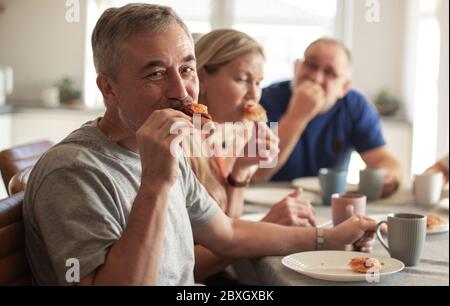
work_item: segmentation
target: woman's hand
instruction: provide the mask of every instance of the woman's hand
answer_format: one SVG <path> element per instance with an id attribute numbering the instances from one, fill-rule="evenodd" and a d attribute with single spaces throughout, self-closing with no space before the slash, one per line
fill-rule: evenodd
<path id="1" fill-rule="evenodd" d="M 299 189 L 289 195 L 281 201 L 273 206 L 267 214 L 261 221 L 274 223 L 282 225 L 304 226 L 305 227 L 316 226 L 316 217 L 314 209 L 309 202 L 301 199 L 300 198 L 303 190 Z"/>

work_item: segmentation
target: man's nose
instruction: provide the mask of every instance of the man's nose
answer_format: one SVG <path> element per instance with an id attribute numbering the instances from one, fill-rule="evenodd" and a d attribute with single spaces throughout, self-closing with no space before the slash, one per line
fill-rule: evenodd
<path id="1" fill-rule="evenodd" d="M 168 87 L 167 90 L 166 95 L 168 99 L 180 100 L 184 100 L 188 96 L 188 92 L 187 92 L 185 83 L 183 79 L 180 74 L 176 73 L 169 77 Z"/>

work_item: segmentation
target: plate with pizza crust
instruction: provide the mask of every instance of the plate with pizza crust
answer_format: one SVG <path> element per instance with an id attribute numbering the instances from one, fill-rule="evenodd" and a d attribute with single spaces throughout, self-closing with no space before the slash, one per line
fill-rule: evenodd
<path id="1" fill-rule="evenodd" d="M 292 270 L 309 277 L 321 280 L 340 282 L 366 282 L 375 281 L 379 278 L 380 282 L 389 275 L 402 271 L 405 266 L 402 262 L 394 258 L 359 252 L 333 251 L 314 251 L 312 252 L 305 252 L 293 254 L 285 257 L 281 261 L 284 266 Z M 367 273 L 360 273 L 353 271 L 349 264 L 352 259 L 359 258 L 368 258 L 377 260 L 381 264 L 381 269 L 374 270 Z"/>
<path id="2" fill-rule="evenodd" d="M 447 219 L 441 215 L 439 215 L 434 213 L 431 213 L 427 214 L 427 235 L 438 234 L 445 233 L 449 231 L 449 223 L 448 219 Z"/>

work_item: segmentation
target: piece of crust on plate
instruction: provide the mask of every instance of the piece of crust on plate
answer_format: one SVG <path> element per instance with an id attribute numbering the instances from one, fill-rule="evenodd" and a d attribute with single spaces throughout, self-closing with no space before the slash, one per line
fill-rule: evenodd
<path id="1" fill-rule="evenodd" d="M 367 273 L 370 269 L 370 271 L 374 271 L 376 270 L 381 271 L 382 267 L 382 264 L 375 258 L 366 257 L 362 257 L 360 258 L 352 258 L 348 264 L 353 271 L 357 273 Z"/>
<path id="2" fill-rule="evenodd" d="M 429 213 L 427 216 L 427 229 L 428 229 L 432 230 L 440 227 L 445 224 L 445 220 L 440 216 L 438 215 L 433 213 Z"/>

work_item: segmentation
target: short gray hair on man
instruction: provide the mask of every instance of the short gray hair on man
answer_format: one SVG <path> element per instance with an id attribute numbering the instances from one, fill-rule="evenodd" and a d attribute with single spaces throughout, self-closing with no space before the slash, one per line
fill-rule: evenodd
<path id="1" fill-rule="evenodd" d="M 103 73 L 115 79 L 121 56 L 121 44 L 131 35 L 140 31 L 148 31 L 152 33 L 162 33 L 166 31 L 169 26 L 175 23 L 179 25 L 186 33 L 189 39 L 193 40 L 186 25 L 172 8 L 165 6 L 151 4 L 131 3 L 119 8 L 110 8 L 105 11 L 99 19 L 93 31 L 91 40 L 92 44 L 95 68 L 98 74 Z"/>
<path id="2" fill-rule="evenodd" d="M 327 37 L 322 37 L 324 38 L 320 38 L 312 42 L 305 50 L 305 56 L 306 54 L 310 48 L 317 44 L 321 43 L 335 45 L 339 46 L 344 52 L 348 60 L 349 65 L 351 66 L 352 64 L 352 56 L 350 50 L 340 41 L 336 39 Z"/>

